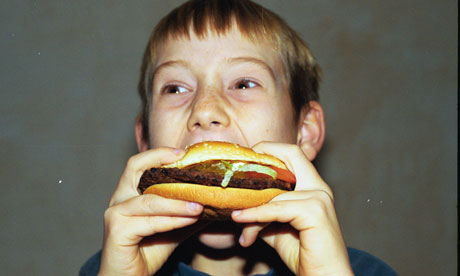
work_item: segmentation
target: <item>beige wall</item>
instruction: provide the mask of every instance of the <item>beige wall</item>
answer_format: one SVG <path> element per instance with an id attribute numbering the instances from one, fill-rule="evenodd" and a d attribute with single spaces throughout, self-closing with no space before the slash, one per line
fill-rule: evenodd
<path id="1" fill-rule="evenodd" d="M 335 191 L 339 218 L 348 244 L 375 254 L 391 265 L 402 275 L 454 275 L 456 271 L 457 235 L 457 46 L 457 2 L 449 0 L 372 1 L 278 1 L 260 1 L 280 14 L 307 40 L 324 71 L 321 99 L 327 115 L 327 142 L 317 164 L 323 176 Z M 102 245 L 102 214 L 128 157 L 135 153 L 132 124 L 139 105 L 135 90 L 142 51 L 152 26 L 179 1 L 0 1 L 1 66 L 0 168 L 2 191 L 0 195 L 0 265 L 3 275 L 75 275 L 81 264 Z"/>

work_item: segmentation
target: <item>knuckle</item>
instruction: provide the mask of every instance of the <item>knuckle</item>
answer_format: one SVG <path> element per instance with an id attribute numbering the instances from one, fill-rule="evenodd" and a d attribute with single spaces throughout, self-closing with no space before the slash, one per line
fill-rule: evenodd
<path id="1" fill-rule="evenodd" d="M 284 203 L 285 202 L 279 201 L 272 201 L 270 204 L 272 208 L 272 209 L 276 210 L 280 210 L 283 209 Z M 256 208 L 260 208 L 262 207 L 258 207 Z"/>
<path id="2" fill-rule="evenodd" d="M 287 150 L 289 153 L 290 154 L 297 155 L 302 154 L 303 156 L 303 152 L 299 145 L 295 144 L 288 144 L 287 146 Z"/>
<path id="3" fill-rule="evenodd" d="M 153 196 L 140 196 L 141 204 L 146 211 L 151 211 L 155 210 L 155 201 L 151 199 L 155 197 Z"/>
<path id="4" fill-rule="evenodd" d="M 144 218 L 144 222 L 145 224 L 150 226 L 153 231 L 157 232 L 157 227 L 159 223 L 159 221 L 158 223 L 159 217 L 155 216 L 147 216 L 145 217 Z"/>
<path id="5" fill-rule="evenodd" d="M 296 152 L 300 152 L 301 150 L 299 145 L 295 144 L 288 144 L 287 146 L 290 151 Z"/>
<path id="6" fill-rule="evenodd" d="M 110 207 L 106 209 L 104 213 L 104 220 L 112 220 L 115 215 L 115 207 Z"/>
<path id="7" fill-rule="evenodd" d="M 112 195 L 109 201 L 109 207 L 111 207 L 117 204 L 117 199 L 115 195 L 116 194 Z"/>
<path id="8" fill-rule="evenodd" d="M 329 202 L 333 203 L 334 201 L 332 190 L 329 188 L 325 190 L 322 190 L 318 191 L 318 196 L 324 203 Z"/>
<path id="9" fill-rule="evenodd" d="M 310 207 L 309 205 L 310 212 L 311 212 L 317 215 L 321 215 L 325 213 L 326 213 L 327 207 L 327 205 L 325 201 L 320 197 L 313 197 L 310 201 Z"/>
<path id="10" fill-rule="evenodd" d="M 116 219 L 116 213 L 114 209 L 115 209 L 114 207 L 110 207 L 106 209 L 104 213 L 104 223 L 106 227 L 112 225 L 113 223 Z"/>
<path id="11" fill-rule="evenodd" d="M 135 168 L 135 165 L 137 160 L 136 156 L 132 156 L 127 160 L 126 165 L 126 169 L 131 170 Z"/>
<path id="12" fill-rule="evenodd" d="M 255 208 L 254 210 L 258 211 L 259 213 L 263 214 L 267 212 L 266 210 L 270 210 L 269 212 L 273 215 L 282 215 L 286 210 L 286 201 L 273 201 L 269 203 L 269 208 L 271 209 L 265 209 L 263 205 Z M 257 221 L 260 223 L 265 223 L 262 221 Z"/>
<path id="13" fill-rule="evenodd" d="M 334 194 L 330 188 L 329 187 L 329 192 L 327 193 L 329 197 L 329 198 L 333 204 L 335 201 L 335 199 Z"/>
<path id="14" fill-rule="evenodd" d="M 322 221 L 324 222 L 324 219 L 331 219 L 335 213 L 332 199 L 330 194 L 327 191 L 319 190 L 314 192 L 314 196 L 308 200 L 308 213 L 312 215 L 318 223 Z"/>
<path id="15" fill-rule="evenodd" d="M 121 230 L 119 225 L 120 225 L 117 218 L 117 214 L 113 207 L 109 207 L 104 213 L 104 232 L 106 237 L 115 237 L 119 234 Z"/>

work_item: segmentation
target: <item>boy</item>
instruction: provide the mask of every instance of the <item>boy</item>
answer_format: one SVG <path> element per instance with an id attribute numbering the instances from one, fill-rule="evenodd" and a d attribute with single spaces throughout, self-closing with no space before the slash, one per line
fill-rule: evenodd
<path id="1" fill-rule="evenodd" d="M 166 274 L 183 275 L 203 275 L 199 271 L 214 275 L 250 275 L 254 274 L 283 275 L 289 271 L 297 275 L 349 275 L 373 272 L 377 275 L 392 275 L 392 270 L 379 261 L 362 252 L 346 248 L 335 213 L 332 192 L 311 164 L 322 146 L 325 134 L 323 111 L 318 101 L 319 68 L 306 45 L 278 16 L 249 1 L 216 0 L 212 1 L 189 1 L 173 11 L 160 22 L 153 32 L 144 56 L 139 91 L 143 104 L 143 109 L 136 122 L 135 131 L 138 148 L 141 153 L 130 158 L 113 195 L 104 217 L 105 230 L 102 254 L 94 256 L 80 271 L 84 275 L 138 275 Z M 296 190 L 281 195 L 263 206 L 232 212 L 232 223 L 207 223 L 197 220 L 204 207 L 195 203 L 168 199 L 153 195 L 139 195 L 137 187 L 141 174 L 147 169 L 181 159 L 185 146 L 205 140 L 217 140 L 233 142 L 281 158 L 296 176 L 297 181 Z"/>

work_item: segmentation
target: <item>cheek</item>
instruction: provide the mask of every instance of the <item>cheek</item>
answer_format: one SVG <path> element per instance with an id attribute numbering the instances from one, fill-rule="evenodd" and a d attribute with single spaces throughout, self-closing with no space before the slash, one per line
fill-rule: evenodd
<path id="1" fill-rule="evenodd" d="M 279 102 L 260 102 L 256 105 L 247 106 L 244 108 L 239 110 L 237 123 L 241 128 L 251 145 L 253 145 L 261 141 L 270 141 L 290 143 L 295 143 L 296 141 L 297 131 L 294 122 L 292 109 L 282 105 L 279 105 Z"/>
<path id="2" fill-rule="evenodd" d="M 185 124 L 180 120 L 181 116 L 176 116 L 174 112 L 169 112 L 166 110 L 157 110 L 151 112 L 149 120 L 149 132 L 150 142 L 151 148 L 155 148 L 164 146 L 173 147 L 177 146 L 177 141 L 179 138 Z"/>

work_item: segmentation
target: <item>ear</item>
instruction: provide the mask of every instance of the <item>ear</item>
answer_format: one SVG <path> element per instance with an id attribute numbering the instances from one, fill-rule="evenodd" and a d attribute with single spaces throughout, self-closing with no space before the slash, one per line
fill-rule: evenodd
<path id="1" fill-rule="evenodd" d="M 140 115 L 139 114 L 136 118 L 135 123 L 135 136 L 138 149 L 139 152 L 143 152 L 149 149 L 149 143 L 146 137 L 144 137 L 143 132 L 142 116 Z"/>
<path id="2" fill-rule="evenodd" d="M 313 161 L 319 152 L 324 142 L 325 136 L 325 129 L 324 114 L 323 109 L 319 102 L 315 101 L 310 101 L 308 105 L 303 108 L 300 115 L 298 127 L 297 143 L 302 149 L 305 154 L 310 161 Z"/>

